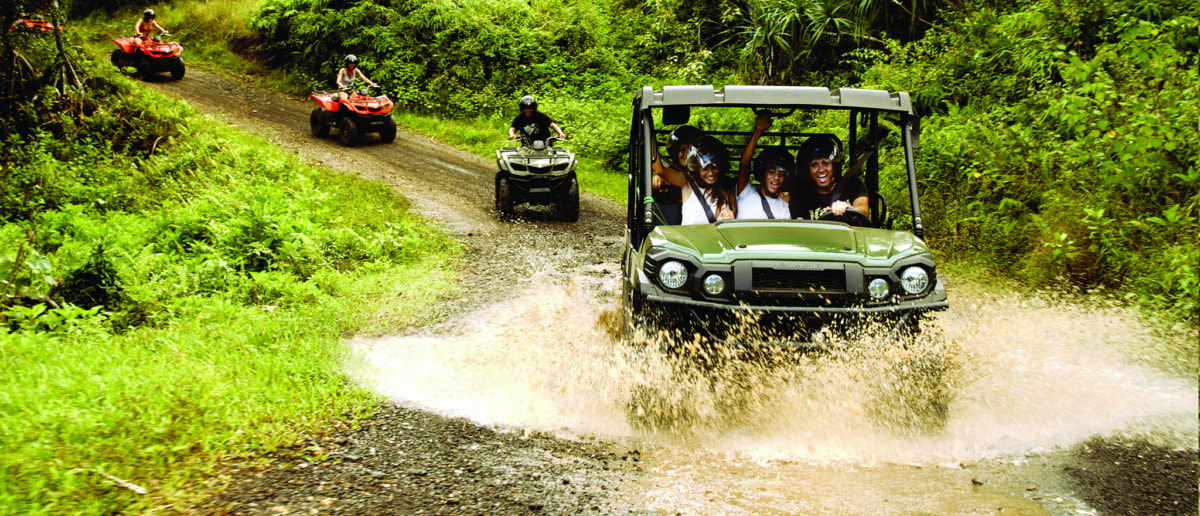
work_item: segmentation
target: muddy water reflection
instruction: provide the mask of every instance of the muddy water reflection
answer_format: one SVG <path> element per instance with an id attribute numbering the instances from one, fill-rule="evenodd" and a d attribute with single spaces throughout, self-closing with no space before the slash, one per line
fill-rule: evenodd
<path id="1" fill-rule="evenodd" d="M 614 339 L 612 301 L 598 302 L 594 286 L 577 280 L 564 288 L 543 280 L 520 298 L 477 315 L 456 330 L 436 335 L 414 335 L 355 342 L 365 360 L 358 377 L 392 399 L 481 422 L 546 430 L 646 438 L 657 444 L 643 456 L 649 474 L 642 493 L 631 493 L 652 510 L 688 514 L 954 514 L 972 513 L 1065 514 L 1090 511 L 1039 464 L 1045 454 L 1066 448 L 1095 435 L 1129 434 L 1167 447 L 1197 448 L 1197 386 L 1189 379 L 1180 379 L 1137 364 L 1146 356 L 1176 345 L 1196 354 L 1188 335 L 1168 343 L 1121 310 L 1088 308 L 1050 301 L 992 297 L 963 288 L 956 293 L 954 310 L 939 315 L 928 328 L 953 356 L 949 417 L 941 431 L 918 431 L 889 424 L 894 418 L 877 401 L 892 387 L 880 378 L 896 357 L 885 352 L 840 358 L 802 359 L 765 367 L 738 367 L 715 374 L 681 375 L 656 353 L 636 351 Z M 645 425 L 638 411 L 683 414 L 662 425 Z M 657 403 L 630 403 L 648 389 L 657 393 Z M 974 478 L 987 472 L 986 483 Z"/>

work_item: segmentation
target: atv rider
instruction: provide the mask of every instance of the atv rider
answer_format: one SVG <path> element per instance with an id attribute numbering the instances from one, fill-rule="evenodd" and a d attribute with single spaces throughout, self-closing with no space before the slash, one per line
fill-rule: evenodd
<path id="1" fill-rule="evenodd" d="M 520 112 L 513 120 L 508 130 L 509 141 L 518 139 L 518 132 L 529 137 L 531 141 L 546 141 L 550 136 L 549 130 L 553 129 L 557 134 L 559 140 L 566 140 L 566 135 L 550 117 L 537 109 L 537 103 L 533 96 L 525 95 L 518 102 Z"/>
<path id="2" fill-rule="evenodd" d="M 345 101 L 348 97 L 348 92 L 352 91 L 354 87 L 356 78 L 361 78 L 363 81 L 372 86 L 378 87 L 378 85 L 367 78 L 357 67 L 357 57 L 351 53 L 344 58 L 344 67 L 339 69 L 336 80 L 339 91 L 339 101 Z"/>
<path id="3" fill-rule="evenodd" d="M 147 9 L 143 12 L 143 16 L 135 24 L 135 38 L 139 40 L 139 44 L 144 43 L 152 39 L 152 32 L 157 29 L 162 36 L 169 32 L 155 21 L 156 16 L 153 9 Z"/>

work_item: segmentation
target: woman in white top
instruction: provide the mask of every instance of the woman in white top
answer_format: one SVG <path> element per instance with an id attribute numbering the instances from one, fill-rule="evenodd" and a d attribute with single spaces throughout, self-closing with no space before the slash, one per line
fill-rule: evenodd
<path id="1" fill-rule="evenodd" d="M 357 67 L 357 57 L 352 54 L 345 57 L 345 66 L 338 71 L 337 78 L 337 86 L 339 90 L 339 101 L 344 101 L 347 97 L 347 93 L 353 89 L 356 79 L 360 78 L 365 82 L 373 86 L 379 86 L 367 78 Z"/>
<path id="2" fill-rule="evenodd" d="M 729 154 L 724 144 L 714 137 L 707 135 L 698 139 L 687 153 L 687 172 L 663 167 L 659 175 L 670 184 L 680 187 L 683 200 L 681 224 L 702 224 L 734 219 L 737 208 L 736 199 L 726 186 L 721 183 L 721 175 L 729 170 Z"/>
<path id="3" fill-rule="evenodd" d="M 795 161 L 787 150 L 781 147 L 764 148 L 753 161 L 756 183 L 750 183 L 751 162 L 758 140 L 771 124 L 771 118 L 766 115 L 758 115 L 755 131 L 748 142 L 741 158 L 738 180 L 737 219 L 791 219 L 791 214 L 786 192 L 782 191 L 790 173 L 795 167 Z"/>

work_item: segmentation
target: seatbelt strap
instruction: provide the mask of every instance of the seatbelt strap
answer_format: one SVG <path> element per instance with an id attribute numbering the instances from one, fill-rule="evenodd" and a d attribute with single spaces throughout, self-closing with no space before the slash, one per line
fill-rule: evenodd
<path id="1" fill-rule="evenodd" d="M 769 219 L 775 219 L 771 210 L 771 208 L 765 196 L 761 191 L 756 189 L 756 191 L 759 195 L 764 211 Z"/>
<path id="2" fill-rule="evenodd" d="M 693 195 L 695 195 L 703 208 L 709 223 L 714 223 L 716 219 L 704 195 L 702 190 L 698 188 L 696 184 L 689 174 L 683 174 L 688 181 L 692 191 Z"/>

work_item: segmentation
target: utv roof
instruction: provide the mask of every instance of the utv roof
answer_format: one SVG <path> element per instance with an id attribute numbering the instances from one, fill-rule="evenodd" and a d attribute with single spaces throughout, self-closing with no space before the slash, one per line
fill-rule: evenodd
<path id="1" fill-rule="evenodd" d="M 640 109 L 657 108 L 672 106 L 712 106 L 789 108 L 794 107 L 840 109 L 863 109 L 913 113 L 908 93 L 879 90 L 854 89 L 844 88 L 831 90 L 823 87 L 777 86 L 726 86 L 720 90 L 708 85 L 685 85 L 681 86 L 665 86 L 657 90 L 645 86 L 639 95 Z"/>

